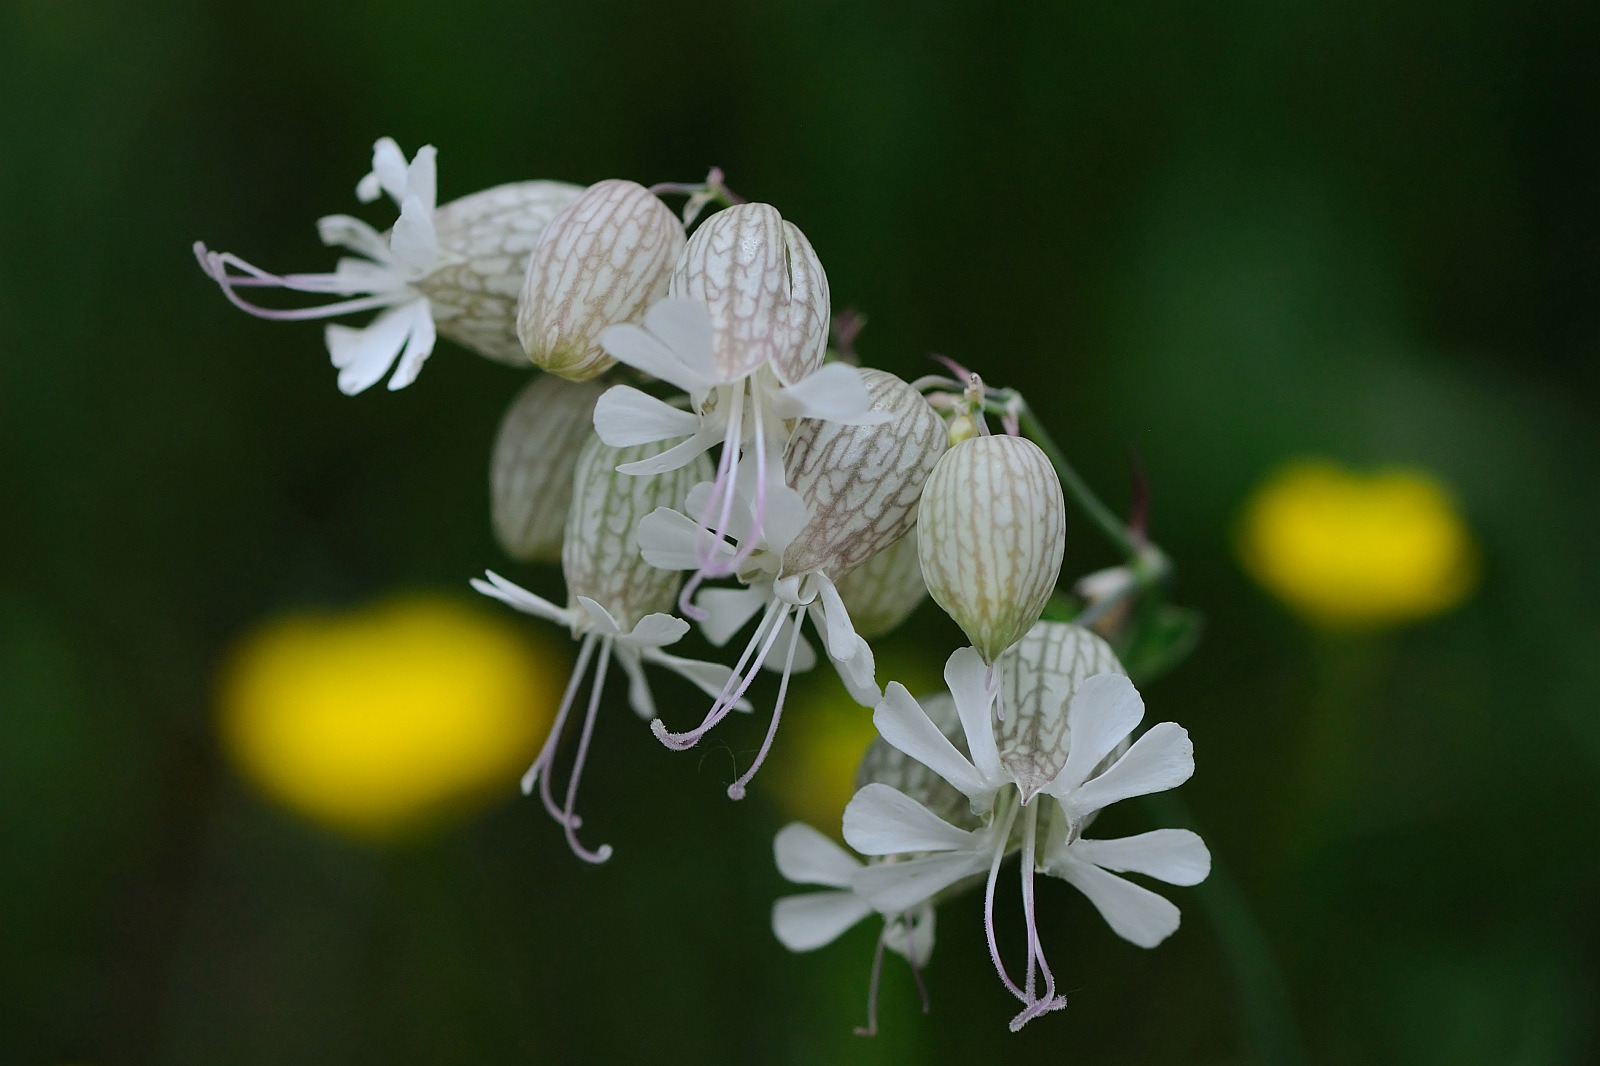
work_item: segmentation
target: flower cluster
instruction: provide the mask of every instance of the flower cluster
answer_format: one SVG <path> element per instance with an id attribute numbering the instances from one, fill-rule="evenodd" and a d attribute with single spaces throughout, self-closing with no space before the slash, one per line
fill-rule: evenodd
<path id="1" fill-rule="evenodd" d="M 831 352 L 828 275 L 806 235 L 774 207 L 734 196 L 714 169 L 705 183 L 652 186 L 612 178 L 584 188 L 546 180 L 503 185 L 436 207 L 435 150 L 425 146 L 409 161 L 384 138 L 356 192 L 367 203 L 387 193 L 400 215 L 386 233 L 342 214 L 318 223 L 323 242 L 355 251 L 330 273 L 274 275 L 196 244 L 200 264 L 233 303 L 262 317 L 296 319 L 378 312 L 364 328 L 328 325 L 325 339 L 343 391 L 356 394 L 388 375 L 391 390 L 411 384 L 440 334 L 490 358 L 543 369 L 506 412 L 490 463 L 493 528 L 512 559 L 562 564 L 567 604 L 551 603 L 492 571 L 472 587 L 520 611 L 565 627 L 579 648 L 549 737 L 524 777 L 579 858 L 604 863 L 613 849 L 579 841 L 578 791 L 611 663 L 622 669 L 630 705 L 668 749 L 692 748 L 733 711 L 751 711 L 761 670 L 779 675 L 762 745 L 727 793 L 739 800 L 775 743 L 792 674 L 815 666 L 819 647 L 877 730 L 840 829 L 854 856 L 812 826 L 789 824 L 775 838 L 777 868 L 788 880 L 825 889 L 779 899 L 772 914 L 776 937 L 795 952 L 818 948 L 872 913 L 882 917 L 866 1030 L 875 1029 L 877 973 L 885 948 L 905 957 L 919 974 L 933 952 L 935 905 L 970 887 L 982 887 L 984 923 L 997 977 L 1022 1005 L 1011 1028 L 1065 1005 L 1036 927 L 1035 874 L 1059 877 L 1081 890 L 1121 937 L 1150 948 L 1178 928 L 1177 907 L 1119 873 L 1190 886 L 1207 876 L 1210 855 L 1195 833 L 1168 828 L 1108 841 L 1083 836 L 1099 811 L 1120 800 L 1173 788 L 1193 773 L 1189 735 L 1170 722 L 1136 735 L 1144 705 L 1107 635 L 1149 657 L 1124 608 L 1165 577 L 1165 561 L 1138 530 L 1119 530 L 1131 557 L 1078 602 L 1057 593 L 1067 528 L 1062 460 L 1016 392 L 990 389 L 965 369 L 909 382 Z M 894 629 L 929 595 L 969 639 L 946 663 L 947 692 L 919 701 L 894 680 L 881 689 L 870 641 Z M 1026 936 L 1018 978 L 1003 959 L 992 913 L 1001 868 L 1017 854 Z M 660 715 L 645 668 L 673 671 L 706 693 L 698 720 Z M 267 287 L 340 297 L 324 306 L 273 311 L 246 301 L 240 291 Z M 748 630 L 731 665 L 668 654 L 694 625 L 718 649 Z M 556 757 L 570 734 L 577 739 L 563 786 L 557 786 Z M 690 196 L 680 217 L 661 200 L 672 193 Z"/>

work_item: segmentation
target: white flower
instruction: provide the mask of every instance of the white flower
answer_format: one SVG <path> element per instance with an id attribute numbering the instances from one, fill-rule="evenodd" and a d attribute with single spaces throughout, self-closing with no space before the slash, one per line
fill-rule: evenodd
<path id="1" fill-rule="evenodd" d="M 515 302 L 532 245 L 557 209 L 582 190 L 566 183 L 538 181 L 502 185 L 436 208 L 436 150 L 430 145 L 419 149 L 409 164 L 393 140 L 383 137 L 374 146 L 372 169 L 357 186 L 358 198 L 370 203 L 386 193 L 399 208 L 400 215 L 387 235 L 351 215 L 331 215 L 318 220 L 322 242 L 357 253 L 340 261 L 333 273 L 273 275 L 230 253 L 216 253 L 197 242 L 194 249 L 202 267 L 235 305 L 258 317 L 281 320 L 319 319 L 372 310 L 381 312 L 363 329 L 328 324 L 324 335 L 343 393 L 356 394 L 376 383 L 394 367 L 388 386 L 393 391 L 413 382 L 441 334 L 499 362 L 525 363 L 514 333 Z M 328 305 L 289 310 L 268 309 L 247 301 L 237 290 L 265 287 L 345 297 Z"/>
<path id="2" fill-rule="evenodd" d="M 558 562 L 562 554 L 564 531 L 572 495 L 573 475 L 581 448 L 594 437 L 591 424 L 593 407 L 604 388 L 595 382 L 570 382 L 552 375 L 538 374 L 518 394 L 503 418 L 493 447 L 490 470 L 491 518 L 496 537 L 509 556 L 522 561 Z"/>
<path id="3" fill-rule="evenodd" d="M 1083 890 L 1117 932 L 1141 946 L 1153 946 L 1177 927 L 1175 907 L 1107 870 L 1141 872 L 1180 884 L 1195 884 L 1209 868 L 1209 857 L 1198 837 L 1183 830 L 1166 830 L 1118 841 L 1087 841 L 1080 834 L 1096 812 L 1119 800 L 1173 788 L 1193 774 L 1192 744 L 1182 727 L 1163 722 L 1119 752 L 1143 716 L 1143 704 L 1130 682 L 1118 673 L 1083 674 L 1102 658 L 1103 643 L 1082 628 L 1039 622 L 1036 641 L 1001 659 L 1013 697 L 999 737 L 992 718 L 995 678 L 974 649 L 962 649 L 950 657 L 945 673 L 971 756 L 963 755 L 903 687 L 892 683 L 873 716 L 883 740 L 933 770 L 968 798 L 973 812 L 986 816 L 982 830 L 967 830 L 951 824 L 905 793 L 879 782 L 862 787 L 845 811 L 844 839 L 861 854 L 879 856 L 925 853 L 903 862 L 868 867 L 856 876 L 851 886 L 877 909 L 892 910 L 922 899 L 986 867 L 985 922 L 992 958 L 1003 983 L 1024 1005 L 1011 1024 L 1013 1031 L 1038 1015 L 1064 1006 L 1037 935 L 1032 877 L 1037 868 L 1064 878 Z M 999 869 L 1019 830 L 1027 953 L 1023 983 L 1013 982 L 1001 959 L 993 927 L 993 898 Z M 1039 839 L 1040 806 L 1047 806 L 1046 842 Z"/>
<path id="4" fill-rule="evenodd" d="M 653 461 L 630 468 L 637 473 L 668 469 L 722 443 L 713 510 L 704 523 L 720 536 L 727 536 L 725 516 L 731 506 L 746 448 L 756 466 L 756 484 L 784 484 L 780 457 L 796 418 L 825 419 L 843 424 L 866 425 L 882 421 L 856 368 L 842 363 L 822 365 L 828 321 L 827 282 L 821 265 L 802 233 L 767 204 L 740 204 L 714 215 L 690 238 L 672 278 L 671 296 L 647 313 L 642 327 L 618 324 L 602 333 L 600 343 L 612 357 L 685 391 L 691 409 L 683 410 L 629 386 L 614 386 L 596 407 L 595 426 L 604 441 L 616 445 L 684 439 Z M 731 559 L 705 558 L 685 591 L 686 600 L 702 578 L 733 574 L 749 552 L 741 548 Z M 758 495 L 754 526 L 758 532 L 767 519 L 764 501 Z"/>
<path id="5" fill-rule="evenodd" d="M 784 896 L 774 902 L 771 919 L 774 936 L 792 952 L 813 951 L 834 941 L 838 936 L 874 912 L 874 907 L 851 887 L 863 864 L 815 828 L 795 821 L 779 831 L 774 840 L 774 856 L 779 872 L 792 883 L 822 886 L 831 890 Z M 921 989 L 920 970 L 928 964 L 934 944 L 935 910 L 931 901 L 922 901 L 903 912 L 883 914 L 884 925 L 878 939 L 869 982 L 868 1025 L 856 1032 L 868 1036 L 876 1033 L 876 1001 L 883 952 L 885 948 L 908 960 Z"/>
<path id="6" fill-rule="evenodd" d="M 694 745 L 726 715 L 731 701 L 740 698 L 781 641 L 787 638 L 780 694 L 766 738 L 751 766 L 728 790 L 737 800 L 765 757 L 777 729 L 790 672 L 807 667 L 812 657 L 799 632 L 799 622 L 808 614 L 853 698 L 869 706 L 879 699 L 871 648 L 855 629 L 834 581 L 905 535 L 914 521 L 922 485 L 944 447 L 943 425 L 916 390 L 881 370 L 859 373 L 874 410 L 886 420 L 876 425 L 845 425 L 823 420 L 803 420 L 790 438 L 785 461 L 793 485 L 765 485 L 749 467 L 737 475 L 733 497 L 712 520 L 666 511 L 646 516 L 639 533 L 645 559 L 658 567 L 706 570 L 707 561 L 736 571 L 746 589 L 706 589 L 696 601 L 708 639 L 721 645 L 759 612 L 760 620 L 736 666 L 734 680 L 696 728 L 674 735 L 660 722 L 651 725 L 662 742 L 680 750 Z M 718 507 L 716 484 L 701 484 L 688 495 L 688 512 L 704 515 Z M 735 539 L 737 548 L 712 528 L 713 522 Z M 759 528 L 753 516 L 765 507 L 769 514 Z"/>
<path id="7" fill-rule="evenodd" d="M 610 661 L 614 655 L 629 681 L 629 703 L 641 718 L 655 720 L 656 708 L 643 668 L 646 663 L 666 667 L 713 696 L 725 691 L 730 672 L 724 665 L 675 657 L 661 650 L 686 634 L 689 624 L 664 612 L 674 598 L 680 575 L 651 567 L 640 558 L 636 531 L 642 514 L 663 504 L 681 503 L 688 484 L 698 472 L 692 468 L 645 479 L 617 474 L 617 463 L 651 453 L 651 445 L 621 453 L 592 437 L 577 459 L 562 552 L 563 569 L 570 605 L 563 609 L 491 572 L 471 582 L 474 588 L 519 610 L 567 627 L 580 644 L 579 656 L 546 743 L 523 779 L 523 790 L 530 793 L 537 782 L 546 811 L 563 827 L 573 853 L 590 862 L 603 862 L 612 854 L 609 845 L 590 851 L 575 838 L 581 822 L 575 812 L 576 797 Z M 592 689 L 563 803 L 556 803 L 551 784 L 552 763 L 577 691 L 596 652 L 597 658 Z"/>

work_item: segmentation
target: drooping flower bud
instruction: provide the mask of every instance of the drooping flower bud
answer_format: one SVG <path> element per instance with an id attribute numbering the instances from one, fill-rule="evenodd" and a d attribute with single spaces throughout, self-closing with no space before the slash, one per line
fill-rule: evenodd
<path id="1" fill-rule="evenodd" d="M 994 435 L 966 439 L 948 449 L 926 482 L 920 513 L 920 559 L 931 597 L 959 624 L 986 663 L 992 663 L 1036 623 L 1058 579 L 1065 543 L 1065 507 L 1060 481 L 1044 452 L 1022 436 Z"/>
<path id="2" fill-rule="evenodd" d="M 784 462 L 789 484 L 806 504 L 808 520 L 784 551 L 780 578 L 825 569 L 832 574 L 844 574 L 866 562 L 904 536 L 916 519 L 916 508 L 924 484 L 946 447 L 943 422 L 917 391 L 893 375 L 877 369 L 861 369 L 860 376 L 873 400 L 872 411 L 889 414 L 889 420 L 874 425 L 849 425 L 814 419 L 802 420 L 790 440 Z"/>
<path id="3" fill-rule="evenodd" d="M 557 562 L 561 560 L 563 536 L 573 491 L 573 474 L 580 450 L 593 435 L 591 423 L 593 409 L 605 386 L 593 382 L 575 383 L 541 373 L 520 392 L 504 416 L 493 449 L 490 474 L 492 522 L 497 539 L 510 557 L 527 562 Z"/>
<path id="4" fill-rule="evenodd" d="M 441 254 L 439 267 L 413 285 L 428 298 L 438 334 L 495 360 L 513 366 L 526 366 L 526 356 L 516 336 L 517 305 L 530 253 L 557 212 L 582 192 L 581 186 L 563 182 L 535 180 L 502 185 L 446 203 L 433 212 L 432 220 Z"/>
<path id="5" fill-rule="evenodd" d="M 880 551 L 867 561 L 836 580 L 835 584 L 858 634 L 867 641 L 883 636 L 897 628 L 927 596 L 927 587 L 922 575 L 919 557 L 917 530 L 914 525 L 902 538 Z"/>
<path id="6" fill-rule="evenodd" d="M 667 206 L 641 185 L 617 178 L 595 183 L 570 202 L 552 220 L 530 256 L 518 306 L 517 333 L 527 357 L 543 369 L 573 380 L 588 380 L 607 370 L 616 361 L 601 348 L 597 338 L 607 326 L 641 321 L 647 308 L 666 295 L 671 271 L 686 243 L 682 225 Z"/>
<path id="7" fill-rule="evenodd" d="M 579 455 L 574 472 L 572 501 L 566 525 L 562 562 L 571 607 L 577 607 L 577 597 L 589 597 L 607 610 L 625 633 L 647 614 L 670 612 L 682 576 L 679 572 L 654 568 L 641 557 L 637 536 L 639 520 L 657 508 L 682 508 L 691 485 L 711 477 L 710 461 L 702 455 L 686 466 L 659 474 L 639 476 L 618 473 L 617 466 L 656 455 L 666 447 L 658 442 L 625 448 L 609 447 L 592 434 Z"/>
<path id="8" fill-rule="evenodd" d="M 710 312 L 715 331 L 713 358 L 723 380 L 732 380 L 768 364 L 783 385 L 791 385 L 805 378 L 823 362 L 830 320 L 829 290 L 825 271 L 805 235 L 769 204 L 735 204 L 706 220 L 689 241 L 672 274 L 670 295 L 700 300 Z"/>
<path id="9" fill-rule="evenodd" d="M 1067 758 L 1071 738 L 1067 727 L 1069 702 L 1084 680 L 1096 674 L 1126 674 L 1107 642 L 1083 627 L 1063 622 L 1039 621 L 1017 642 L 1012 651 L 1000 660 L 1005 717 L 993 727 L 1000 761 L 1015 780 L 1025 802 L 1054 780 Z"/>

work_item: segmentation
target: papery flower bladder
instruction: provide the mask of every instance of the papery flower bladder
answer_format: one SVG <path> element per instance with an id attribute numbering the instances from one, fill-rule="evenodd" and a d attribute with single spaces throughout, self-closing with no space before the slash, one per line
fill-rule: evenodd
<path id="1" fill-rule="evenodd" d="M 641 326 L 614 325 L 599 338 L 609 356 L 688 393 L 687 411 L 625 384 L 613 387 L 595 409 L 595 429 L 607 443 L 620 447 L 659 441 L 679 441 L 656 458 L 628 466 L 628 472 L 641 473 L 670 469 L 722 443 L 714 486 L 697 518 L 719 538 L 730 536 L 745 449 L 754 463 L 752 532 L 732 555 L 705 554 L 685 587 L 680 607 L 693 616 L 692 597 L 702 578 L 736 574 L 762 537 L 771 500 L 786 493 L 781 456 L 795 419 L 824 419 L 844 425 L 871 425 L 882 421 L 855 367 L 841 363 L 823 364 L 830 315 L 826 274 L 805 236 L 768 204 L 738 204 L 713 215 L 692 235 L 673 272 L 669 298 L 651 309 Z"/>
<path id="2" fill-rule="evenodd" d="M 387 387 L 399 390 L 414 381 L 441 335 L 498 362 L 526 366 L 526 358 L 515 332 L 516 305 L 531 249 L 556 211 L 582 191 L 580 186 L 550 181 L 526 181 L 497 186 L 436 207 L 436 151 L 431 145 L 420 148 L 409 164 L 394 141 L 383 137 L 374 145 L 372 169 L 357 185 L 358 199 L 369 204 L 387 193 L 401 213 L 387 234 L 350 215 L 328 215 L 317 222 L 322 243 L 351 250 L 357 256 L 341 259 L 332 273 L 273 275 L 230 253 L 214 253 L 197 241 L 194 249 L 202 267 L 236 306 L 258 317 L 281 320 L 319 319 L 376 310 L 377 316 L 360 330 L 330 323 L 324 334 L 342 393 L 358 394 L 395 368 Z M 239 290 L 265 287 L 342 297 L 331 304 L 297 309 L 271 309 L 248 301 Z"/>
<path id="3" fill-rule="evenodd" d="M 740 700 L 776 648 L 783 645 L 782 680 L 767 734 L 750 767 L 728 789 L 737 800 L 769 751 L 780 720 L 791 672 L 810 668 L 815 657 L 799 632 L 801 618 L 809 615 L 848 690 L 857 701 L 870 706 L 879 697 L 871 648 L 855 630 L 834 580 L 890 547 L 911 528 L 924 481 L 944 448 L 943 423 L 915 390 L 886 371 L 864 370 L 858 373 L 879 420 L 867 426 L 806 418 L 793 430 L 783 461 L 790 481 L 784 493 L 770 493 L 765 527 L 757 532 L 753 516 L 759 505 L 759 472 L 747 469 L 722 522 L 732 542 L 682 512 L 664 509 L 646 517 L 639 530 L 644 559 L 666 569 L 695 569 L 706 559 L 737 561 L 741 589 L 704 589 L 697 600 L 707 638 L 723 645 L 753 617 L 760 618 L 726 685 L 700 725 L 682 733 L 671 733 L 660 719 L 651 724 L 659 739 L 678 750 L 694 746 Z M 702 483 L 688 496 L 687 512 L 704 515 L 720 488 L 714 483 Z"/>
<path id="4" fill-rule="evenodd" d="M 315 822 L 361 838 L 383 840 L 423 828 L 484 805 L 509 785 L 534 751 L 559 702 L 564 665 L 552 648 L 530 642 L 502 619 L 451 599 L 413 595 L 343 615 L 305 611 L 274 619 L 244 639 L 232 654 L 218 691 L 222 744 L 242 775 L 271 798 Z"/>
<path id="5" fill-rule="evenodd" d="M 570 606 L 561 608 L 492 572 L 470 583 L 476 590 L 524 612 L 566 626 L 581 648 L 548 738 L 521 782 L 525 794 L 537 786 L 547 812 L 560 824 L 574 853 L 589 862 L 605 862 L 613 852 L 609 844 L 589 850 L 575 836 L 582 822 L 576 811 L 576 799 L 609 665 L 613 656 L 629 680 L 629 705 L 642 719 L 655 720 L 656 708 L 643 668 L 646 663 L 668 668 L 712 695 L 725 691 L 730 672 L 726 666 L 671 656 L 660 649 L 679 641 L 690 626 L 669 613 L 681 575 L 649 566 L 640 557 L 636 531 L 641 517 L 660 506 L 681 505 L 691 482 L 710 473 L 706 460 L 662 474 L 639 478 L 617 473 L 616 466 L 655 454 L 659 444 L 617 450 L 592 437 L 579 456 L 573 479 L 573 494 L 561 556 Z M 557 803 L 553 793 L 552 766 L 567 720 L 592 659 L 594 663 L 593 681 L 563 802 Z"/>
<path id="6" fill-rule="evenodd" d="M 1181 726 L 1161 722 L 1130 745 L 1126 744 L 1143 716 L 1143 703 L 1104 642 L 1085 630 L 1062 623 L 1040 622 L 998 664 L 1005 689 L 1006 718 L 997 723 L 991 714 L 990 670 L 973 648 L 960 649 L 947 662 L 946 677 L 969 752 L 959 751 L 921 705 L 896 683 L 890 685 L 873 719 L 884 741 L 929 768 L 965 796 L 982 823 L 977 829 L 951 820 L 900 789 L 878 781 L 864 786 L 847 807 L 843 825 L 846 842 L 863 855 L 897 859 L 867 866 L 851 878 L 851 890 L 881 913 L 903 913 L 956 883 L 986 872 L 985 924 L 992 960 L 1004 986 L 1024 1005 L 1010 1023 L 1014 1031 L 1033 1018 L 1064 1006 L 1037 933 L 1033 876 L 1037 870 L 1063 877 L 1084 892 L 1118 934 L 1141 946 L 1152 947 L 1178 928 L 1178 911 L 1169 901 L 1111 872 L 1135 872 L 1180 885 L 1197 883 L 1209 873 L 1209 855 L 1199 837 L 1185 830 L 1161 830 L 1119 840 L 1089 841 L 1080 835 L 1099 811 L 1119 800 L 1174 788 L 1193 773 L 1192 744 Z M 1001 957 L 993 925 L 993 903 L 999 868 L 1009 851 L 1020 846 L 1026 953 L 1022 982 L 1014 981 Z"/>
<path id="7" fill-rule="evenodd" d="M 510 557 L 527 562 L 560 562 L 573 487 L 573 475 L 581 448 L 592 438 L 592 411 L 604 387 L 594 382 L 570 382 L 554 376 L 539 374 L 523 388 L 503 417 L 492 452 L 490 472 L 491 520 L 497 539 Z"/>
<path id="8" fill-rule="evenodd" d="M 1021 436 L 983 435 L 961 440 L 950 448 L 928 479 L 921 508 L 919 550 L 922 571 L 932 598 L 959 624 L 985 663 L 992 663 L 1027 632 L 1038 619 L 1055 586 L 1065 547 L 1065 505 L 1059 478 L 1039 447 Z"/>
<path id="9" fill-rule="evenodd" d="M 1399 467 L 1361 475 L 1327 461 L 1303 460 L 1285 465 L 1262 482 L 1245 508 L 1237 536 L 1240 555 L 1249 574 L 1297 613 L 1317 626 L 1333 629 L 1373 628 L 1416 620 L 1454 608 L 1470 593 L 1477 576 L 1477 551 L 1449 492 L 1428 473 Z"/>

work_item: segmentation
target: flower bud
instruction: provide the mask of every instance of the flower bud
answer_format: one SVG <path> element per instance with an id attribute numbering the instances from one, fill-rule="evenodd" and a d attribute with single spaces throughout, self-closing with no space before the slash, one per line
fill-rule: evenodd
<path id="1" fill-rule="evenodd" d="M 914 525 L 905 535 L 835 581 L 836 588 L 845 605 L 857 634 L 864 639 L 871 640 L 887 634 L 897 628 L 927 596 L 927 588 L 922 575 L 919 557 L 917 532 Z"/>
<path id="2" fill-rule="evenodd" d="M 945 453 L 926 482 L 920 513 L 920 561 L 932 598 L 959 624 L 985 662 L 992 663 L 1034 625 L 1054 589 L 1065 549 L 1065 507 L 1059 479 L 1045 454 L 1034 444 L 1021 436 L 993 435 L 962 440 Z"/>
<path id="3" fill-rule="evenodd" d="M 994 725 L 1000 760 L 1022 791 L 1024 801 L 1053 781 L 1067 758 L 1070 739 L 1067 727 L 1067 706 L 1083 680 L 1096 674 L 1126 674 L 1114 652 L 1105 641 L 1083 627 L 1063 622 L 1038 621 L 1016 644 L 1010 653 L 1000 660 L 1003 718 Z"/>
<path id="4" fill-rule="evenodd" d="M 672 274 L 670 295 L 700 300 L 708 308 L 715 328 L 714 359 L 723 381 L 734 381 L 765 364 L 771 366 L 782 384 L 791 385 L 805 378 L 823 362 L 830 320 L 829 290 L 825 271 L 805 235 L 769 204 L 739 204 L 711 216 L 691 237 Z"/>
<path id="5" fill-rule="evenodd" d="M 494 360 L 514 366 L 524 366 L 527 358 L 516 336 L 517 303 L 531 252 L 555 214 L 582 191 L 582 186 L 553 181 L 528 181 L 497 186 L 450 202 L 433 211 L 432 219 L 440 251 L 439 266 L 413 286 L 429 298 L 434 324 L 440 335 Z"/>
<path id="6" fill-rule="evenodd" d="M 502 547 L 512 558 L 528 562 L 557 562 L 561 559 L 563 535 L 573 491 L 573 474 L 580 449 L 592 435 L 592 410 L 605 388 L 596 382 L 575 383 L 540 373 L 519 394 L 505 414 L 494 445 L 491 464 L 491 508 L 494 531 Z"/>
<path id="7" fill-rule="evenodd" d="M 646 310 L 667 293 L 670 272 L 685 244 L 684 229 L 671 211 L 641 184 L 610 178 L 591 186 L 566 205 L 552 220 L 530 256 L 518 306 L 516 328 L 523 350 L 535 365 L 571 380 L 589 380 L 616 362 L 598 345 L 599 334 L 609 325 L 641 321 Z"/>
<path id="8" fill-rule="evenodd" d="M 690 486 L 712 478 L 711 462 L 703 455 L 682 467 L 656 475 L 630 475 L 617 472 L 618 465 L 643 460 L 664 451 L 668 445 L 656 442 L 625 448 L 609 447 L 592 433 L 578 456 L 573 478 L 572 501 L 566 524 L 562 563 L 571 608 L 579 595 L 591 598 L 608 610 L 625 633 L 647 614 L 671 611 L 681 578 L 681 572 L 658 569 L 643 561 L 637 539 L 638 521 L 659 507 L 683 509 Z"/>
<path id="9" fill-rule="evenodd" d="M 903 536 L 916 520 L 916 507 L 923 485 L 944 449 L 944 424 L 917 391 L 893 375 L 878 369 L 861 369 L 860 377 L 872 398 L 872 411 L 889 413 L 889 420 L 875 425 L 848 425 L 817 419 L 802 419 L 792 435 L 783 461 L 788 483 L 806 503 L 809 519 L 785 550 L 780 578 L 824 569 L 840 575 L 862 564 Z"/>
<path id="10" fill-rule="evenodd" d="M 869 784 L 878 783 L 889 785 L 921 803 L 937 816 L 963 829 L 977 828 L 982 822 L 972 811 L 970 799 L 918 760 L 902 752 L 879 736 L 873 740 L 858 765 L 855 783 L 857 791 Z M 946 691 L 935 695 L 917 700 L 929 718 L 964 757 L 970 759 L 970 753 L 953 699 Z"/>

